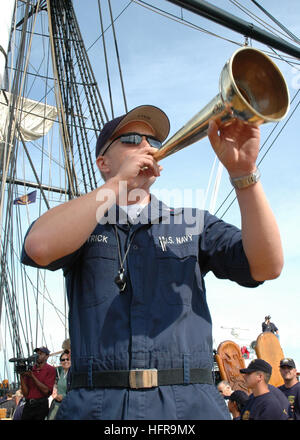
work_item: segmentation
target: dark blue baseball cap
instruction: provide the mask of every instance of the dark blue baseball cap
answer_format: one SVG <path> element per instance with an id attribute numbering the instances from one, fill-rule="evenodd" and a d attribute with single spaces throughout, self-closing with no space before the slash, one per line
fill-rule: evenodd
<path id="1" fill-rule="evenodd" d="M 280 361 L 280 367 L 284 367 L 287 366 L 291 368 L 296 368 L 296 366 L 294 360 L 290 358 L 285 358 Z"/>
<path id="2" fill-rule="evenodd" d="M 262 359 L 255 359 L 249 364 L 247 368 L 241 369 L 240 370 L 241 373 L 244 374 L 248 374 L 253 372 L 260 371 L 265 372 L 271 374 L 272 372 L 272 367 L 269 363 Z"/>
<path id="3" fill-rule="evenodd" d="M 46 353 L 48 356 L 50 353 L 50 352 L 48 348 L 43 346 L 44 347 L 39 347 L 34 350 L 34 352 L 40 351 Z"/>
<path id="4" fill-rule="evenodd" d="M 96 159 L 103 152 L 108 141 L 112 139 L 115 133 L 128 123 L 134 121 L 139 121 L 144 122 L 150 125 L 154 131 L 155 137 L 162 142 L 167 138 L 170 130 L 170 123 L 166 114 L 160 108 L 150 105 L 142 105 L 131 110 L 127 113 L 108 122 L 104 125 L 97 140 L 96 149 Z"/>

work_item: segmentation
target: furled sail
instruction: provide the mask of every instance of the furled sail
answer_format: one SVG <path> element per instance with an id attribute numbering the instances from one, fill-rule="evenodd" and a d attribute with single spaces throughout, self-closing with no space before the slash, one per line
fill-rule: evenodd
<path id="1" fill-rule="evenodd" d="M 57 111 L 56 107 L 39 102 L 26 98 L 21 98 L 19 107 L 16 112 L 16 117 L 20 131 L 25 142 L 36 140 L 48 133 L 48 132 L 52 127 L 57 115 Z M 0 141 L 5 142 L 5 128 L 7 119 L 10 109 L 10 101 L 12 97 L 10 93 L 1 91 L 0 100 Z M 18 134 L 16 134 L 17 138 Z"/>

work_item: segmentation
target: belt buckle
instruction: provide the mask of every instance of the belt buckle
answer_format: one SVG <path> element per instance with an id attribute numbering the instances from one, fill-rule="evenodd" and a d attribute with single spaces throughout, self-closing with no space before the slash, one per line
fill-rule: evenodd
<path id="1" fill-rule="evenodd" d="M 143 388 L 148 388 L 157 387 L 158 385 L 158 373 L 157 369 L 135 369 L 129 371 L 129 384 L 130 388 L 136 389 Z"/>

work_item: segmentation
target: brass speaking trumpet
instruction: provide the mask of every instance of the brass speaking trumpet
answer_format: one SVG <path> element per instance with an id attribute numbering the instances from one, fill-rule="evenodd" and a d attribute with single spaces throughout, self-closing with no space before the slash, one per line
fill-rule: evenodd
<path id="1" fill-rule="evenodd" d="M 258 125 L 268 122 L 277 122 L 285 117 L 289 109 L 289 92 L 284 78 L 276 64 L 266 55 L 259 50 L 248 47 L 243 47 L 234 52 L 223 68 L 220 76 L 219 85 L 220 93 L 214 98 L 188 122 L 178 131 L 154 154 L 154 158 L 158 161 L 198 141 L 207 135 L 209 120 L 213 119 L 218 121 L 219 126 L 230 123 L 233 119 L 237 118 L 250 123 Z"/>

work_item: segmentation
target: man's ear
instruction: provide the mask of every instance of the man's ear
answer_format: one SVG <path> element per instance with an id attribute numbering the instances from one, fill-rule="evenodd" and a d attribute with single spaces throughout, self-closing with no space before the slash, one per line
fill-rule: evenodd
<path id="1" fill-rule="evenodd" d="M 105 173 L 105 174 L 109 172 L 110 170 L 109 164 L 109 160 L 107 156 L 101 156 L 101 155 L 96 159 L 96 163 L 101 173 Z"/>

